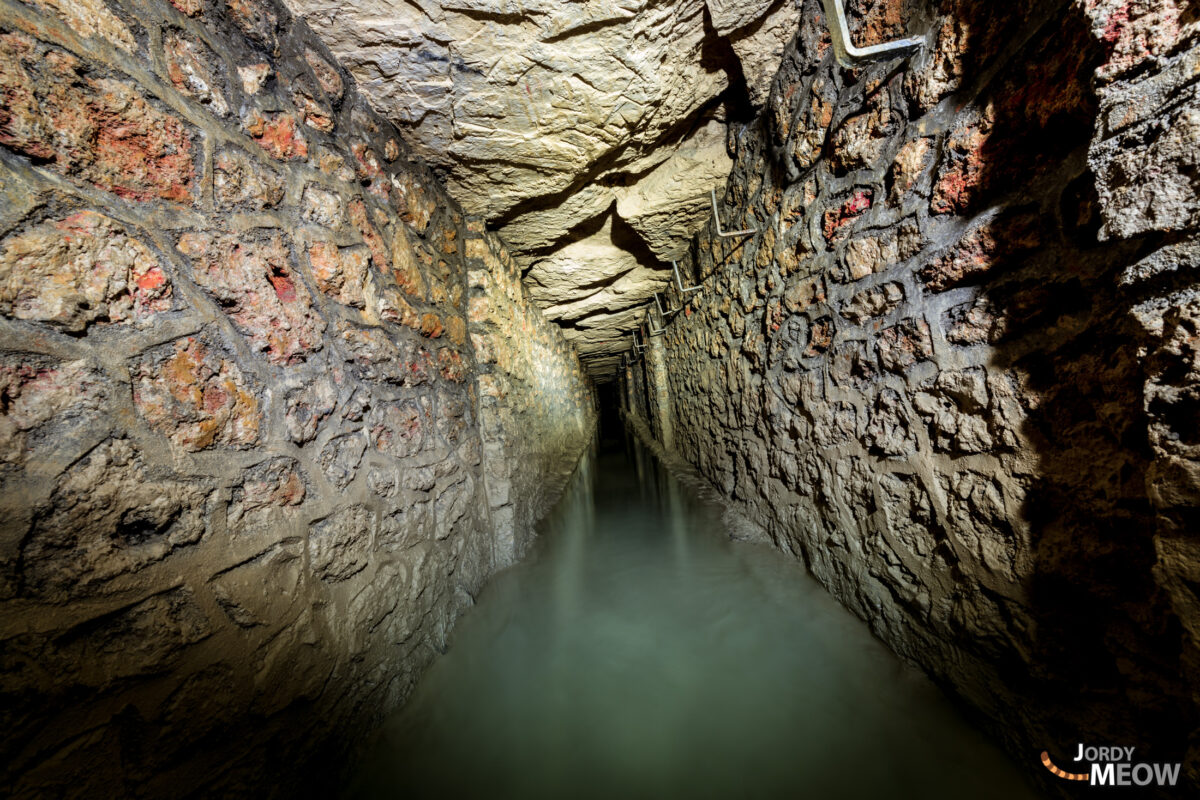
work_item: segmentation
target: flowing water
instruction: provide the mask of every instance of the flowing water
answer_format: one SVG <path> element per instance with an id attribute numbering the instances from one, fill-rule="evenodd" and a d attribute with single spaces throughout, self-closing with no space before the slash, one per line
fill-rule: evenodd
<path id="1" fill-rule="evenodd" d="M 668 475 L 641 445 L 627 441 L 585 458 L 565 496 L 545 524 L 535 556 L 493 579 L 455 629 L 449 649 L 424 675 L 410 703 L 382 728 L 346 797 L 351 798 L 849 798 L 1030 798 L 1034 793 L 1010 761 L 963 720 L 926 678 L 891 655 L 858 620 L 835 603 L 796 562 L 768 547 L 729 541 L 719 511 Z"/>

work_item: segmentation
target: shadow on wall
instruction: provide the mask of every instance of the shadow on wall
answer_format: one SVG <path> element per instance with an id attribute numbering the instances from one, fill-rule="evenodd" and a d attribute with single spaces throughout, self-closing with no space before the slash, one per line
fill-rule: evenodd
<path id="1" fill-rule="evenodd" d="M 1132 312 L 1154 289 L 1133 290 L 1122 281 L 1124 271 L 1162 240 L 1100 242 L 1101 212 L 1095 177 L 1086 164 L 1087 148 L 1100 122 L 1091 77 L 1105 57 L 1082 12 L 1072 5 L 1030 41 L 972 102 L 981 110 L 978 121 L 952 130 L 945 146 L 963 167 L 945 172 L 933 190 L 932 209 L 975 217 L 964 236 L 919 273 L 931 292 L 974 285 L 970 300 L 945 310 L 942 325 L 948 340 L 960 344 L 986 343 L 992 347 L 989 367 L 1008 377 L 1021 410 L 1020 441 L 1030 449 L 1025 498 L 1016 516 L 1028 525 L 1028 551 L 1017 548 L 1010 567 L 1028 587 L 1028 617 L 1000 593 L 990 598 L 1005 633 L 973 640 L 979 657 L 998 660 L 1005 683 L 1018 693 L 1037 698 L 1046 747 L 1064 757 L 1078 741 L 1138 747 L 1138 760 L 1178 761 L 1184 757 L 1197 716 L 1182 668 L 1182 629 L 1154 578 L 1156 515 L 1146 491 L 1153 455 L 1147 439 L 1143 355 L 1154 344 Z M 980 475 L 967 493 L 962 484 L 949 486 L 950 503 L 965 506 L 956 538 L 969 541 L 972 516 L 1004 528 L 990 502 L 987 476 Z M 974 376 L 954 387 L 944 372 L 935 385 L 963 409 L 970 408 Z M 987 563 L 986 542 L 976 541 L 976 551 Z"/>
<path id="2" fill-rule="evenodd" d="M 664 335 L 676 448 L 788 550 L 802 554 L 813 574 L 896 650 L 920 664 L 988 717 L 987 724 L 1050 790 L 1065 790 L 1036 760 L 1043 747 L 1064 762 L 1077 742 L 1137 747 L 1137 760 L 1188 761 L 1189 781 L 1200 784 L 1193 751 L 1200 574 L 1196 425 L 1200 404 L 1194 233 L 1200 209 L 1194 186 L 1195 60 L 1195 5 L 1079 2 L 997 4 L 972 0 L 863 0 L 846 4 L 861 45 L 929 29 L 933 47 L 908 63 L 845 71 L 833 66 L 819 4 L 810 0 L 761 118 L 737 137 L 737 156 L 721 212 L 725 228 L 756 226 L 762 233 L 746 242 L 717 239 L 711 225 L 693 242 L 687 269 L 706 285 Z M 635 407 L 647 419 L 646 373 L 631 371 Z"/>

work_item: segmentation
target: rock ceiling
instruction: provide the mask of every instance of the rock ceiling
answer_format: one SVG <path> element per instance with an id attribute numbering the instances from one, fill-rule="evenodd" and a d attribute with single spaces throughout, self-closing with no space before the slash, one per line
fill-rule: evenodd
<path id="1" fill-rule="evenodd" d="M 453 196 L 471 213 L 482 215 L 521 261 L 532 296 L 576 343 L 594 375 L 611 374 L 646 306 L 671 275 L 670 263 L 709 213 L 708 191 L 723 184 L 732 164 L 726 150 L 726 125 L 766 101 L 770 80 L 800 19 L 796 0 L 372 0 L 348 5 L 336 0 L 288 0 L 352 72 L 375 106 L 402 127 L 413 149 L 440 172 Z"/>

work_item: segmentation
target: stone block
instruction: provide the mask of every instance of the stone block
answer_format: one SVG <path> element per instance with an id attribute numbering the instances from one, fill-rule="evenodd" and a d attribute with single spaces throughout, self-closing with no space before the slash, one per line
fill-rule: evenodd
<path id="1" fill-rule="evenodd" d="M 0 242 L 0 311 L 14 318 L 47 323 L 70 332 L 82 332 L 90 326 L 144 321 L 172 306 L 172 285 L 154 253 L 116 221 L 94 211 L 84 211 L 61 220 L 45 222 Z"/>
<path id="2" fill-rule="evenodd" d="M 166 65 L 168 79 L 179 92 L 196 100 L 218 116 L 223 117 L 229 114 L 229 104 L 226 98 L 226 89 L 221 75 L 223 66 L 215 54 L 202 42 L 188 37 L 180 30 L 167 30 L 163 36 L 163 54 Z"/>
<path id="3" fill-rule="evenodd" d="M 327 378 L 320 378 L 288 393 L 286 399 L 286 411 L 284 423 L 289 437 L 293 443 L 301 445 L 315 438 L 322 422 L 332 414 L 336 407 L 337 397 L 337 390 L 332 381 Z"/>
<path id="4" fill-rule="evenodd" d="M 822 232 L 826 242 L 831 244 L 845 237 L 848 228 L 872 207 L 873 191 L 869 189 L 859 189 L 842 201 L 832 201 L 838 207 L 825 210 L 822 219 Z"/>
<path id="5" fill-rule="evenodd" d="M 281 161 L 293 161 L 307 158 L 309 150 L 308 141 L 299 129 L 294 115 L 286 112 L 264 112 L 256 109 L 250 111 L 243 120 L 243 126 L 247 134 L 271 157 Z"/>
<path id="6" fill-rule="evenodd" d="M 0 112 L 0 143 L 32 158 L 48 161 L 60 173 L 138 202 L 157 198 L 183 203 L 192 201 L 195 178 L 193 133 L 180 119 L 160 108 L 133 85 L 113 78 L 96 77 L 78 57 L 42 45 L 22 34 L 8 33 L 0 35 L 0 94 L 6 99 Z"/>
<path id="7" fill-rule="evenodd" d="M 941 292 L 965 283 L 984 280 L 1013 267 L 1020 257 L 1037 249 L 1043 241 L 1041 224 L 1036 214 L 1020 212 L 1008 212 L 988 219 L 968 231 L 957 241 L 920 270 L 918 274 L 930 292 Z"/>
<path id="8" fill-rule="evenodd" d="M 311 244 L 308 249 L 309 261 L 313 276 L 319 290 L 338 302 L 348 306 L 361 309 L 366 307 L 365 287 L 367 283 L 370 259 L 369 251 L 362 247 L 339 248 L 335 243 L 319 241 Z"/>
<path id="9" fill-rule="evenodd" d="M 345 489 L 356 477 L 367 445 L 366 436 L 360 433 L 354 433 L 334 438 L 322 449 L 319 459 L 320 466 L 328 480 L 339 489 Z"/>
<path id="10" fill-rule="evenodd" d="M 881 331 L 877 340 L 877 348 L 883 368 L 896 373 L 903 373 L 919 362 L 933 359 L 933 349 L 929 325 L 925 320 L 909 318 Z"/>
<path id="11" fill-rule="evenodd" d="M 337 583 L 347 580 L 365 569 L 368 565 L 374 514 L 364 506 L 356 505 L 337 510 L 325 519 L 315 523 L 310 528 L 308 542 L 309 565 L 315 577 L 327 583 Z"/>
<path id="12" fill-rule="evenodd" d="M 868 413 L 868 419 L 862 443 L 871 452 L 879 455 L 891 457 L 907 457 L 917 450 L 917 438 L 901 395 L 893 389 L 885 388 L 880 391 Z"/>
<path id="13" fill-rule="evenodd" d="M 280 235 L 276 233 L 259 240 L 241 240 L 225 233 L 189 232 L 180 236 L 178 250 L 192 259 L 194 278 L 218 303 L 255 350 L 265 353 L 271 363 L 282 365 L 302 363 L 313 352 L 321 348 L 325 323 L 314 311 L 308 291 L 292 270 L 289 254 Z"/>
<path id="14" fill-rule="evenodd" d="M 913 394 L 912 407 L 924 418 L 928 426 L 930 440 L 935 449 L 944 452 L 967 454 L 990 452 L 995 444 L 989 425 L 989 403 L 985 370 L 981 368 L 942 372 L 931 384 Z"/>
<path id="15" fill-rule="evenodd" d="M 218 205 L 224 209 L 263 210 L 276 207 L 283 199 L 285 188 L 285 177 L 274 168 L 260 163 L 243 150 L 235 148 L 221 150 L 213 159 L 213 180 L 215 197 Z"/>
<path id="16" fill-rule="evenodd" d="M 0 358 L 0 461 L 21 465 L 29 451 L 31 434 L 57 421 L 66 423 L 69 419 L 84 424 L 98 420 L 112 392 L 99 374 L 84 361 L 55 362 L 46 358 L 29 355 L 9 355 Z"/>
<path id="17" fill-rule="evenodd" d="M 130 370 L 135 406 L 149 425 L 185 451 L 196 451 L 215 446 L 246 448 L 258 443 L 261 417 L 257 392 L 234 362 L 196 337 L 188 337 L 153 351 L 135 361 Z"/>
<path id="18" fill-rule="evenodd" d="M 902 286 L 894 281 L 878 286 L 865 289 L 853 295 L 842 307 L 840 311 L 841 315 L 852 322 L 861 325 L 867 320 L 888 314 L 902 303 L 905 297 Z"/>
<path id="19" fill-rule="evenodd" d="M 324 188 L 320 184 L 312 183 L 305 186 L 301 200 L 301 216 L 307 221 L 335 230 L 339 230 L 343 227 L 345 215 L 342 199 L 337 193 Z"/>
<path id="20" fill-rule="evenodd" d="M 160 468 L 148 468 L 142 456 L 127 440 L 115 439 L 101 444 L 68 470 L 58 481 L 47 505 L 38 515 L 21 549 L 21 583 L 26 594 L 55 600 L 100 592 L 104 583 L 122 574 L 136 571 L 169 556 L 175 549 L 198 543 L 205 532 L 205 509 L 210 490 L 201 482 L 179 478 Z"/>
<path id="21" fill-rule="evenodd" d="M 420 451 L 425 437 L 425 418 L 420 408 L 413 400 L 407 400 L 397 404 L 390 404 L 374 410 L 369 419 L 369 431 L 372 444 L 378 451 L 401 459 Z"/>

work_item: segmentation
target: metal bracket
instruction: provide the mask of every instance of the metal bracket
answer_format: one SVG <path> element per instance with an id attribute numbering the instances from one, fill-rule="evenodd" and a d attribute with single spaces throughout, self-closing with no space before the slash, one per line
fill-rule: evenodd
<path id="1" fill-rule="evenodd" d="M 699 291 L 703 288 L 699 286 L 687 287 L 683 286 L 682 282 L 676 261 L 672 261 L 675 279 L 679 290 L 684 297 L 688 294 Z"/>
<path id="2" fill-rule="evenodd" d="M 662 327 L 656 329 L 653 319 L 654 308 L 652 307 L 647 311 L 646 323 L 650 336 L 658 336 L 663 334 L 666 332 L 665 325 L 665 318 L 660 315 L 660 323 Z"/>
<path id="3" fill-rule="evenodd" d="M 914 37 L 860 48 L 855 46 L 851 38 L 842 0 L 822 0 L 827 22 L 831 35 L 836 60 L 842 67 L 851 68 L 867 64 L 911 55 L 926 45 L 926 39 L 922 37 Z"/>
<path id="4" fill-rule="evenodd" d="M 636 329 L 635 331 L 631 331 L 631 335 L 635 354 L 641 352 L 645 350 L 645 344 L 638 344 L 638 337 Z"/>
<path id="5" fill-rule="evenodd" d="M 722 230 L 722 227 L 719 219 L 715 194 L 715 188 L 711 188 L 710 193 L 712 204 L 713 219 L 716 227 L 718 236 L 724 238 L 728 238 L 741 236 L 754 235 L 758 233 L 758 229 L 750 229 L 726 232 Z"/>
<path id="6" fill-rule="evenodd" d="M 665 325 L 667 315 L 676 313 L 681 310 L 681 307 L 677 307 L 673 309 L 664 309 L 661 300 L 659 293 L 655 291 L 655 300 L 659 312 L 660 318 Z"/>

